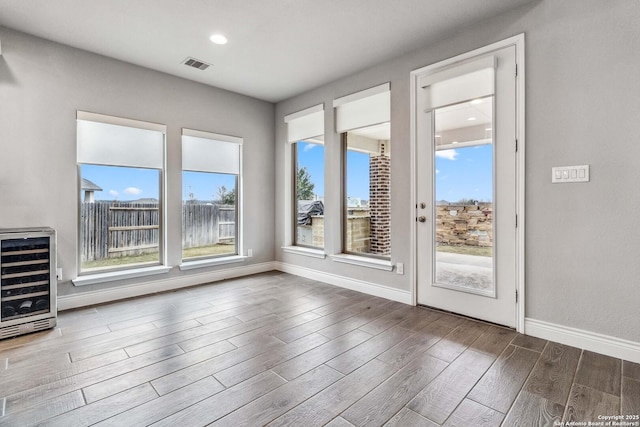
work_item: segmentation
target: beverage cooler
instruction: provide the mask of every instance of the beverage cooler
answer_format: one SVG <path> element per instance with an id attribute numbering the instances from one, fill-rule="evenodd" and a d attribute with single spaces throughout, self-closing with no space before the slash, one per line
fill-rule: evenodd
<path id="1" fill-rule="evenodd" d="M 12 337 L 23 334 L 48 329 L 56 326 L 57 303 L 56 298 L 57 291 L 56 270 L 56 237 L 55 230 L 48 228 L 23 228 L 19 229 L 0 229 L 0 299 L 1 305 L 0 328 L 0 339 Z"/>

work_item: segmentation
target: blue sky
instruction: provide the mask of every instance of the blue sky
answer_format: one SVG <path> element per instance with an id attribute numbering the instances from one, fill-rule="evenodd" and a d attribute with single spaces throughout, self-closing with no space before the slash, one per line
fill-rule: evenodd
<path id="1" fill-rule="evenodd" d="M 347 155 L 347 195 L 365 200 L 369 200 L 369 164 L 368 155 L 349 151 Z M 319 197 L 324 197 L 324 146 L 319 144 L 314 144 L 300 141 L 298 144 L 298 168 L 307 167 L 313 183 L 315 184 L 314 191 Z"/>
<path id="2" fill-rule="evenodd" d="M 360 198 L 362 200 L 369 200 L 369 155 L 367 154 L 351 151 L 347 151 L 347 196 L 350 197 Z"/>
<path id="3" fill-rule="evenodd" d="M 93 165 L 81 165 L 82 177 L 91 181 L 103 189 L 94 193 L 95 200 L 117 200 L 121 201 L 136 200 L 143 198 L 159 199 L 159 171 L 154 169 L 147 169 Z M 187 200 L 191 191 L 197 200 L 208 201 L 218 198 L 218 188 L 223 185 L 229 190 L 235 188 L 235 176 L 231 175 L 196 172 L 183 172 L 182 184 L 183 192 L 183 200 Z"/>
<path id="4" fill-rule="evenodd" d="M 235 188 L 235 175 L 198 172 L 192 172 L 184 171 L 182 176 L 183 200 L 187 200 L 190 198 L 189 193 L 193 193 L 195 199 L 203 201 L 215 200 L 219 199 L 218 189 L 224 186 L 227 192 Z"/>
<path id="5" fill-rule="evenodd" d="M 492 167 L 493 145 L 478 146 L 439 151 L 436 157 L 436 200 L 446 200 L 450 202 L 455 202 L 461 199 L 473 199 L 481 201 L 492 201 Z M 368 155 L 349 151 L 347 155 L 347 192 L 349 197 L 357 197 L 363 200 L 369 200 L 369 170 Z M 317 144 L 298 142 L 298 167 L 307 167 L 315 186 L 315 193 L 320 196 L 324 195 L 324 146 Z"/>
<path id="6" fill-rule="evenodd" d="M 435 159 L 436 173 L 436 201 L 445 200 L 451 202 L 455 202 L 461 199 L 473 199 L 481 201 L 493 201 L 492 184 L 493 144 L 438 151 Z"/>
<path id="7" fill-rule="evenodd" d="M 299 169 L 306 167 L 309 174 L 314 185 L 314 193 L 321 198 L 324 196 L 324 146 L 320 144 L 314 144 L 301 141 L 296 144 L 297 152 L 297 161 Z"/>
<path id="8" fill-rule="evenodd" d="M 436 200 L 445 200 L 455 202 L 463 198 L 485 201 L 492 201 L 492 151 L 493 145 L 478 146 L 439 151 L 436 157 Z M 159 171 L 152 169 L 146 169 L 93 165 L 81 165 L 82 177 L 90 180 L 104 190 L 95 192 L 95 200 L 136 200 L 142 198 L 159 198 Z M 229 190 L 235 186 L 235 177 L 230 175 L 194 172 L 183 172 L 182 188 L 184 201 L 188 199 L 188 193 L 193 192 L 196 200 L 208 201 L 217 198 L 218 188 L 223 185 Z M 369 172 L 368 155 L 355 152 L 347 152 L 347 196 L 369 200 Z M 306 166 L 315 185 L 314 192 L 320 196 L 324 196 L 324 145 L 301 142 L 298 145 L 298 167 Z"/>

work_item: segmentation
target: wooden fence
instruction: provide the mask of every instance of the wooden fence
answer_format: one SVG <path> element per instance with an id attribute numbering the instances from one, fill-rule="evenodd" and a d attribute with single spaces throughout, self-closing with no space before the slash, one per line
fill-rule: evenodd
<path id="1" fill-rule="evenodd" d="M 182 227 L 183 232 L 182 241 L 183 248 L 197 247 L 231 242 L 235 237 L 235 207 L 226 205 L 206 204 L 196 203 L 198 204 L 183 204 Z"/>
<path id="2" fill-rule="evenodd" d="M 151 204 L 116 202 L 100 202 L 96 203 L 82 203 L 80 232 L 81 238 L 81 261 L 90 261 L 113 257 L 128 256 L 157 251 L 159 239 L 159 211 L 158 204 Z M 182 205 L 182 222 L 183 232 L 182 242 L 183 248 L 196 247 L 231 242 L 235 239 L 235 206 L 194 203 Z"/>

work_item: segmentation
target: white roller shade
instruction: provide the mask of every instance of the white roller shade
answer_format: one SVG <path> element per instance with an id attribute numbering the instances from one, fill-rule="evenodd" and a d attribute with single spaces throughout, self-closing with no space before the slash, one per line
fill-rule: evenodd
<path id="1" fill-rule="evenodd" d="M 285 123 L 287 124 L 288 142 L 295 142 L 320 136 L 324 134 L 324 105 L 321 104 L 316 106 L 285 116 Z"/>
<path id="2" fill-rule="evenodd" d="M 231 174 L 238 175 L 240 172 L 240 147 L 242 142 L 241 138 L 234 137 L 195 131 L 190 131 L 184 128 L 182 139 L 182 170 Z"/>
<path id="3" fill-rule="evenodd" d="M 78 112 L 77 131 L 77 163 L 162 169 L 164 164 L 164 147 L 165 131 L 163 126 L 155 124 L 88 113 Z M 94 120 L 85 120 L 87 118 Z"/>
<path id="4" fill-rule="evenodd" d="M 467 63 L 455 68 L 441 71 L 421 78 L 420 83 L 425 90 L 425 108 L 431 109 L 493 95 L 495 90 L 495 70 L 496 60 L 492 55 Z"/>
<path id="5" fill-rule="evenodd" d="M 390 121 L 390 85 L 387 83 L 367 90 L 336 99 L 333 104 L 336 109 L 336 132 L 342 133 L 347 131 Z"/>

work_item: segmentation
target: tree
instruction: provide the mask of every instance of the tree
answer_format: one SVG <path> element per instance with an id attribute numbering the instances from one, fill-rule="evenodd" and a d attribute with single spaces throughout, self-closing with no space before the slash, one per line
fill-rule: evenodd
<path id="1" fill-rule="evenodd" d="M 298 200 L 312 200 L 314 197 L 314 190 L 315 184 L 311 181 L 311 177 L 306 167 L 298 168 L 297 175 L 297 185 L 296 192 Z"/>
<path id="2" fill-rule="evenodd" d="M 224 205 L 235 205 L 236 194 L 235 193 L 235 188 L 229 191 L 227 190 L 226 186 L 222 185 L 222 186 L 218 187 L 218 192 L 217 196 L 220 203 Z"/>

